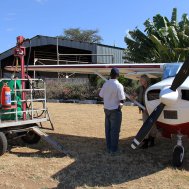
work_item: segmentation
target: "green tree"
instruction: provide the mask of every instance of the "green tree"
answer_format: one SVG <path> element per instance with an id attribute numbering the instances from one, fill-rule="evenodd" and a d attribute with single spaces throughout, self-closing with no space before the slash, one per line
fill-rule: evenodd
<path id="1" fill-rule="evenodd" d="M 100 32 L 96 29 L 97 30 L 82 30 L 79 28 L 71 28 L 69 29 L 65 29 L 63 35 L 60 36 L 61 38 L 71 40 L 83 42 L 96 43 L 101 43 L 102 39 L 102 37 L 97 33 Z"/>
<path id="2" fill-rule="evenodd" d="M 127 45 L 127 49 L 125 51 L 125 57 L 126 61 L 133 62 L 139 62 L 137 63 L 144 62 L 171 62 L 184 61 L 188 55 L 189 51 L 189 20 L 187 14 L 183 14 L 180 22 L 178 22 L 177 15 L 177 10 L 175 7 L 172 12 L 172 16 L 170 22 L 167 17 L 162 16 L 159 14 L 153 17 L 153 21 L 147 19 L 144 23 L 145 28 L 144 32 L 143 32 L 137 28 L 132 31 L 129 31 L 128 35 L 124 39 Z"/>

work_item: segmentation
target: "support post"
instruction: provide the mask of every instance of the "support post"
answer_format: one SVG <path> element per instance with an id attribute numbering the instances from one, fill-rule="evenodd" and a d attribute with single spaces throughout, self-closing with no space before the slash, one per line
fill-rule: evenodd
<path id="1" fill-rule="evenodd" d="M 25 69 L 24 71 L 25 63 L 24 57 L 26 54 L 26 48 L 21 45 L 23 44 L 25 39 L 24 38 L 23 36 L 18 36 L 17 39 L 17 43 L 16 47 L 14 51 L 14 56 L 19 58 L 20 59 L 21 67 L 21 76 L 22 82 L 21 80 L 22 90 L 22 106 L 23 116 L 23 120 L 26 120 L 26 93 L 24 90 L 25 90 Z"/>

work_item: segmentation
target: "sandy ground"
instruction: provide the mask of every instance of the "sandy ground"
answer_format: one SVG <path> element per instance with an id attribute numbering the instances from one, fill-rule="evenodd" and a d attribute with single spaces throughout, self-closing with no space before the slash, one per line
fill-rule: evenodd
<path id="1" fill-rule="evenodd" d="M 70 156 L 65 156 L 50 147 L 46 142 L 42 141 L 35 145 L 26 145 L 21 140 L 9 141 L 9 151 L 0 157 L 0 189 L 18 189 L 32 189 L 63 188 L 67 189 L 78 188 L 115 188 L 144 189 L 151 188 L 160 189 L 164 188 L 177 189 L 189 188 L 189 153 L 187 149 L 189 140 L 185 140 L 185 157 L 183 166 L 179 169 L 175 169 L 171 167 L 172 151 L 175 141 L 166 139 L 159 137 L 156 141 L 156 146 L 146 150 L 138 149 L 134 151 L 130 148 L 131 141 L 142 124 L 141 117 L 137 107 L 123 107 L 123 120 L 120 137 L 120 148 L 121 152 L 116 156 L 112 156 L 105 151 L 104 124 L 104 114 L 102 105 L 57 104 L 49 103 L 48 105 L 50 114 L 55 127 L 55 132 L 47 131 L 52 137 L 64 145 L 65 149 L 69 152 Z M 49 126 L 48 122 L 43 126 Z"/>

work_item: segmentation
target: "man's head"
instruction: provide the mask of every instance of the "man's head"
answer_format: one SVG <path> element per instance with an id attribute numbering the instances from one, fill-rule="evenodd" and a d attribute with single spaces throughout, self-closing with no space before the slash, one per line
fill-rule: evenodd
<path id="1" fill-rule="evenodd" d="M 117 79 L 115 78 L 119 77 L 119 69 L 115 67 L 111 69 L 110 75 L 111 79 Z"/>
<path id="2" fill-rule="evenodd" d="M 145 74 L 143 74 L 142 76 L 141 74 L 140 80 L 140 84 L 145 87 L 148 87 L 150 83 L 150 81 L 149 77 Z"/>

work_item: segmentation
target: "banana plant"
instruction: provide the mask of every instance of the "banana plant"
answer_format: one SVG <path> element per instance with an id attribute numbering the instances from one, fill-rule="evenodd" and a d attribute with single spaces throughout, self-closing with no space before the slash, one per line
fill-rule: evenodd
<path id="1" fill-rule="evenodd" d="M 145 30 L 143 32 L 137 28 L 132 31 L 129 31 L 129 35 L 124 38 L 127 45 L 127 49 L 125 51 L 125 57 L 126 61 L 139 62 L 172 62 L 181 61 L 185 60 L 189 53 L 189 20 L 187 14 L 183 14 L 180 22 L 178 22 L 177 15 L 177 10 L 175 7 L 172 12 L 171 20 L 158 14 L 154 16 L 152 21 L 148 19 L 144 22 Z"/>

